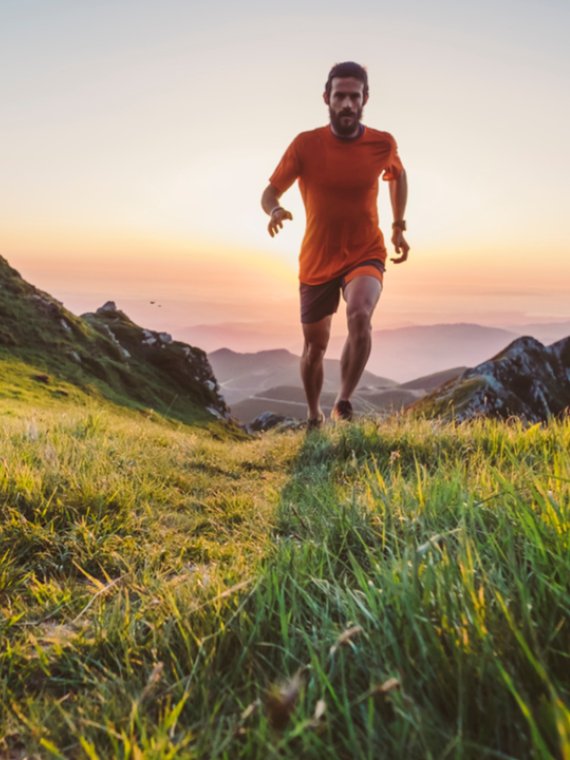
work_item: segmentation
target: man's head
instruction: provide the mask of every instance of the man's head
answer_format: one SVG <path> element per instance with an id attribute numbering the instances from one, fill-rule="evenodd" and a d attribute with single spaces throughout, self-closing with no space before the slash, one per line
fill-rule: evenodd
<path id="1" fill-rule="evenodd" d="M 344 62 L 334 66 L 329 73 L 323 97 L 329 108 L 330 121 L 334 132 L 341 137 L 355 137 L 359 132 L 363 106 L 367 103 L 369 93 L 367 72 L 362 66 L 353 62 Z"/>

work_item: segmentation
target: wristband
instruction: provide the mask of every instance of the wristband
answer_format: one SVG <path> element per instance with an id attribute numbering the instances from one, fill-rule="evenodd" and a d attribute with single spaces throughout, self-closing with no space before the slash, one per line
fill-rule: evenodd
<path id="1" fill-rule="evenodd" d="M 280 210 L 284 210 L 282 206 L 278 205 L 271 210 L 270 215 L 271 217 L 276 211 Z"/>
<path id="2" fill-rule="evenodd" d="M 397 228 L 403 231 L 406 231 L 406 221 L 404 220 L 397 220 L 392 223 L 392 228 Z"/>

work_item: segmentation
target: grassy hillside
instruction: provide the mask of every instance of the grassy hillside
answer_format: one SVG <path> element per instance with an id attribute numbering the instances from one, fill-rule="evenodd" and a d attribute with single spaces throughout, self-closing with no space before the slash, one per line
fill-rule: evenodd
<path id="1" fill-rule="evenodd" d="M 570 756 L 569 678 L 570 476 L 570 421 L 531 427 L 485 422 L 457 426 L 397 419 L 379 426 L 371 420 L 305 436 L 290 432 L 241 441 L 216 440 L 202 430 L 132 412 L 54 397 L 39 405 L 0 400 L 0 756 L 11 758 L 400 758 L 566 758 Z"/>
<path id="2" fill-rule="evenodd" d="M 68 394 L 75 398 L 100 398 L 144 412 L 151 409 L 162 415 L 184 422 L 216 427 L 215 419 L 225 415 L 226 409 L 204 352 L 198 349 L 170 339 L 167 344 L 155 339 L 154 334 L 135 324 L 122 312 L 113 310 L 82 317 L 75 316 L 53 297 L 29 284 L 0 255 L 0 396 L 17 398 L 32 397 L 42 402 L 54 396 Z"/>

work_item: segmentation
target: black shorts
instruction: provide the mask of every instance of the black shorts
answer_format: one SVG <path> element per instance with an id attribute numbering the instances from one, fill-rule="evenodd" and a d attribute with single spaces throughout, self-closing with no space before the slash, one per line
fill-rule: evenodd
<path id="1" fill-rule="evenodd" d="M 369 274 L 378 278 L 381 283 L 385 268 L 384 263 L 378 259 L 371 259 L 359 263 L 332 280 L 318 285 L 310 285 L 300 282 L 301 323 L 306 324 L 317 322 L 325 317 L 333 314 L 337 311 L 340 300 L 340 294 L 348 283 L 354 278 L 358 269 L 366 267 L 369 271 L 362 274 Z M 371 266 L 376 271 L 370 271 Z"/>

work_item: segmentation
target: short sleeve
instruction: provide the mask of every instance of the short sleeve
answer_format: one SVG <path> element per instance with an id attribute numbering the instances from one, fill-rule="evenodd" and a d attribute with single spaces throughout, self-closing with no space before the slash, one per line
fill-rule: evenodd
<path id="1" fill-rule="evenodd" d="M 398 153 L 397 143 L 394 138 L 390 135 L 391 147 L 387 165 L 382 176 L 383 181 L 390 181 L 398 178 L 404 170 L 404 168 Z"/>
<path id="2" fill-rule="evenodd" d="M 269 180 L 272 186 L 281 194 L 291 187 L 300 174 L 300 163 L 298 151 L 297 137 L 288 147 L 275 170 Z"/>

